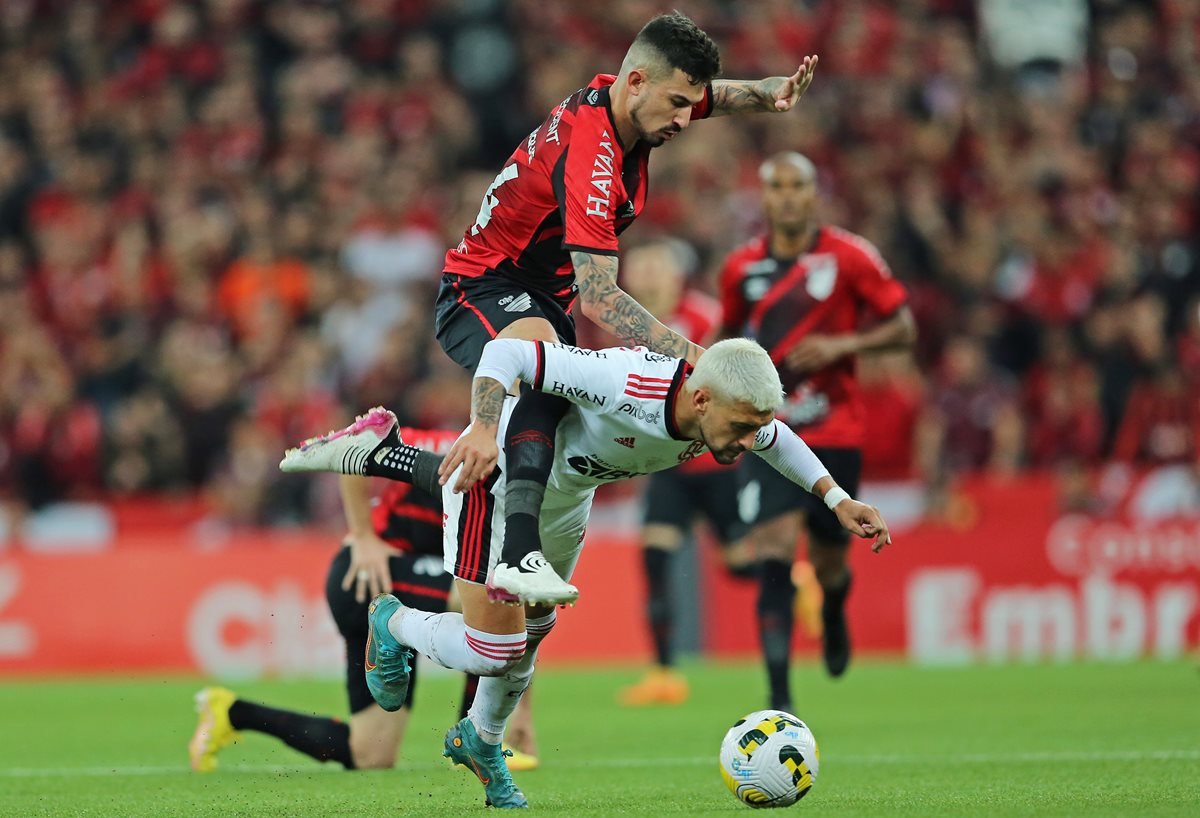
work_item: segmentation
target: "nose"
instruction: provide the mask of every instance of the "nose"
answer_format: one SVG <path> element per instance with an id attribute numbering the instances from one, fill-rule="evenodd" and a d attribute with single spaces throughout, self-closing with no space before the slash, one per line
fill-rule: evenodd
<path id="1" fill-rule="evenodd" d="M 673 119 L 673 124 L 680 130 L 686 129 L 690 123 L 692 109 L 690 108 L 685 109 Z"/>
<path id="2" fill-rule="evenodd" d="M 748 433 L 738 440 L 738 443 L 746 450 L 751 450 L 754 444 L 757 434 L 757 430 Z"/>

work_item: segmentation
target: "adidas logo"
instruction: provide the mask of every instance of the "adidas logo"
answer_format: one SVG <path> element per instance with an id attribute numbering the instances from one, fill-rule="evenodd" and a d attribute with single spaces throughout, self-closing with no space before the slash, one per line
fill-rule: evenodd
<path id="1" fill-rule="evenodd" d="M 614 438 L 614 442 L 631 449 L 633 449 L 635 444 L 635 437 L 618 437 Z"/>
<path id="2" fill-rule="evenodd" d="M 507 296 L 499 300 L 498 304 L 507 312 L 513 313 L 527 311 L 532 305 L 531 296 L 527 293 L 523 293 L 518 296 Z"/>

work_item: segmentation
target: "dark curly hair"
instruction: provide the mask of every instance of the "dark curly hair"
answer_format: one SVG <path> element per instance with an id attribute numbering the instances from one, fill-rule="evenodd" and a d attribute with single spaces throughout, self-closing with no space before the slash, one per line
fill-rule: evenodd
<path id="1" fill-rule="evenodd" d="M 634 40 L 634 47 L 648 47 L 659 53 L 671 67 L 683 71 L 695 85 L 708 83 L 720 72 L 721 66 L 719 50 L 710 37 L 689 18 L 677 10 L 671 13 L 657 16 L 645 25 Z"/>

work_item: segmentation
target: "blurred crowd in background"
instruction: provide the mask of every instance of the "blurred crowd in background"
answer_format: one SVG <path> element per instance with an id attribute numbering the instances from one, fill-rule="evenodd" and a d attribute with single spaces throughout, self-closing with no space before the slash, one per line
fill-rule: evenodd
<path id="1" fill-rule="evenodd" d="M 818 76 L 796 113 L 705 121 L 653 156 L 649 207 L 622 243 L 668 234 L 690 241 L 701 260 L 692 285 L 709 291 L 726 252 L 762 229 L 756 167 L 772 151 L 801 150 L 819 167 L 823 217 L 870 238 L 909 288 L 920 332 L 917 354 L 864 359 L 859 365 L 872 413 L 865 479 L 916 478 L 936 487 L 969 470 L 1088 469 L 1106 462 L 1198 464 L 1200 412 L 1200 1 L 805 0 L 561 3 L 538 0 L 347 0 L 338 3 L 271 0 L 4 0 L 0 12 L 0 496 L 18 511 L 64 499 L 203 491 L 223 518 L 235 524 L 297 524 L 327 513 L 335 498 L 276 471 L 282 449 L 381 403 L 415 426 L 462 428 L 469 415 L 469 379 L 432 340 L 432 304 L 446 247 L 455 245 L 504 159 L 560 100 L 601 72 L 615 72 L 633 35 L 653 15 L 677 4 L 721 45 L 725 77 L 750 78 L 791 73 L 803 54 L 820 54 Z"/>

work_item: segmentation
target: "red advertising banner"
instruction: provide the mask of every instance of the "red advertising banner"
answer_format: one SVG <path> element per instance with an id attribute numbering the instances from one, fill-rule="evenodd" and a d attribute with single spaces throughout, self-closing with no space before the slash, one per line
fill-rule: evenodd
<path id="1" fill-rule="evenodd" d="M 329 535 L 297 533 L 269 538 L 253 535 L 228 539 L 220 550 L 194 548 L 165 541 L 136 543 L 97 552 L 69 554 L 32 554 L 15 551 L 0 557 L 0 674 L 118 671 L 197 672 L 219 677 L 304 676 L 339 676 L 343 671 L 343 644 L 330 617 L 324 597 L 325 575 L 337 544 Z M 582 604 L 560 613 L 559 624 L 543 649 L 547 661 L 637 659 L 649 653 L 642 620 L 641 583 L 629 581 L 641 567 L 636 549 L 598 538 L 586 548 L 576 578 L 589 592 Z"/>
<path id="2" fill-rule="evenodd" d="M 1175 657 L 1200 645 L 1200 527 L 1194 475 L 1185 469 L 1165 469 L 1139 476 L 1111 472 L 1106 496 L 1096 498 L 1104 513 L 1063 513 L 1058 510 L 1059 489 L 1052 475 L 1026 476 L 1011 480 L 977 478 L 959 487 L 955 522 L 921 521 L 913 525 L 893 525 L 894 545 L 878 555 L 863 544 L 852 545 L 855 583 L 848 609 L 855 646 L 864 651 L 903 652 L 920 663 L 949 664 L 982 661 L 1066 660 L 1081 657 L 1122 660 L 1146 656 Z M 753 615 L 755 588 L 727 578 L 711 559 L 706 569 L 707 648 L 718 654 L 742 654 L 757 650 Z M 902 521 L 905 509 L 875 499 L 889 520 Z M 816 644 L 798 635 L 797 647 L 812 649 Z"/>
<path id="3" fill-rule="evenodd" d="M 1093 658 L 1121 660 L 1145 656 L 1174 657 L 1200 646 L 1200 525 L 1195 477 L 1188 469 L 1165 469 L 1144 475 L 1110 473 L 1096 503 L 1105 513 L 1065 514 L 1058 510 L 1058 488 L 1052 476 L 1025 476 L 1009 481 L 977 479 L 958 487 L 953 522 L 920 519 L 920 491 L 913 486 L 868 487 L 863 496 L 881 506 L 893 527 L 895 544 L 879 555 L 860 543 L 851 547 L 856 580 L 849 607 L 856 650 L 906 655 L 916 662 L 936 664 Z M 323 594 L 325 575 L 337 544 L 336 535 L 322 532 L 244 533 L 216 540 L 145 530 L 128 509 L 119 515 L 115 539 L 72 552 L 11 546 L 0 552 L 0 675 L 110 671 L 197 672 L 220 677 L 316 675 L 335 677 L 341 673 L 342 644 L 330 619 Z M 563 611 L 542 655 L 546 661 L 645 661 L 650 658 L 640 553 L 630 536 L 605 536 L 596 523 L 574 578 L 582 592 L 579 606 Z M 714 548 L 702 549 L 699 600 L 703 646 L 708 654 L 745 656 L 756 652 L 755 583 L 731 580 L 722 572 Z M 797 649 L 817 649 L 798 626 Z"/>

